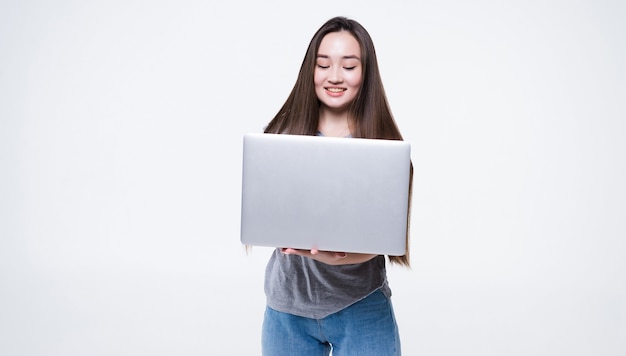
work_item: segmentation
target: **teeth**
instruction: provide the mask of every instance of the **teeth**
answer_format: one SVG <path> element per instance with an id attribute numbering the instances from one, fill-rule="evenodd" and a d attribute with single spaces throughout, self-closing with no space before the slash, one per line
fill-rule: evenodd
<path id="1" fill-rule="evenodd" d="M 344 91 L 344 89 L 340 88 L 327 88 L 328 91 L 333 92 L 340 92 Z"/>

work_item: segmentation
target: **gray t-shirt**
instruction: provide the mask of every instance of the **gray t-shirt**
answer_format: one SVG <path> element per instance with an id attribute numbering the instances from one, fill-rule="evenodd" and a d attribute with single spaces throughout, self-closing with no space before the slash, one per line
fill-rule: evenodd
<path id="1" fill-rule="evenodd" d="M 379 288 L 388 297 L 392 296 L 387 280 L 384 256 L 378 256 L 364 263 L 335 266 L 322 263 L 306 257 L 283 254 L 276 248 L 267 264 L 265 276 L 265 290 L 268 306 L 275 310 L 309 318 L 320 319 L 343 309 L 366 297 Z"/>

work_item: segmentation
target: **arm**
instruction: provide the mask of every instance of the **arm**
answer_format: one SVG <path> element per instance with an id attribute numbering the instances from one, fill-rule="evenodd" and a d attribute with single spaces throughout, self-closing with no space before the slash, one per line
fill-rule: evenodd
<path id="1" fill-rule="evenodd" d="M 377 256 L 376 254 L 347 253 L 343 252 L 320 251 L 316 249 L 307 250 L 288 248 L 280 248 L 281 252 L 285 254 L 290 254 L 303 256 L 331 265 L 342 265 L 362 263 L 368 261 Z"/>

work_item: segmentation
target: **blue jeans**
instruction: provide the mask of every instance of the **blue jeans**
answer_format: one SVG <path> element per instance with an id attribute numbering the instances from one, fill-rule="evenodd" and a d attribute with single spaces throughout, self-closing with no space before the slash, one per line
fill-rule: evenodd
<path id="1" fill-rule="evenodd" d="M 313 319 L 280 312 L 267 307 L 264 319 L 262 333 L 262 351 L 264 356 L 294 356 L 301 355 L 306 356 L 329 355 L 331 351 L 333 356 L 345 356 L 349 355 L 368 356 L 401 356 L 399 333 L 391 302 L 381 291 L 376 291 L 362 300 L 338 312 L 321 319 Z"/>

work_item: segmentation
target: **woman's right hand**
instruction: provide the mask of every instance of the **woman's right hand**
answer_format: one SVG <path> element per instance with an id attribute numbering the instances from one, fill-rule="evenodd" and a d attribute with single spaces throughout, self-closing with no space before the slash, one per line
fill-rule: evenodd
<path id="1" fill-rule="evenodd" d="M 370 254 L 349 253 L 344 252 L 322 251 L 315 249 L 308 250 L 304 249 L 284 248 L 280 248 L 281 253 L 291 255 L 297 255 L 309 258 L 331 265 L 338 265 L 353 264 L 365 262 L 373 258 L 378 255 Z"/>

